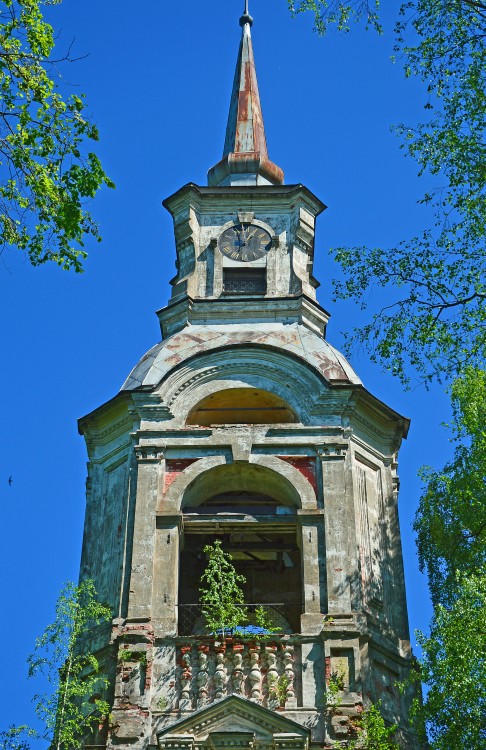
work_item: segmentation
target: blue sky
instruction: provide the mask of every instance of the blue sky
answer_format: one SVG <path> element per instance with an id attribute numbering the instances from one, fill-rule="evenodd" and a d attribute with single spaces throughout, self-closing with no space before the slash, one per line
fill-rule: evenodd
<path id="1" fill-rule="evenodd" d="M 48 9 L 48 17 L 59 33 L 59 53 L 74 39 L 74 53 L 88 57 L 61 68 L 63 91 L 86 92 L 90 111 L 102 134 L 96 150 L 118 189 L 103 191 L 92 205 L 104 242 L 90 245 L 85 274 L 77 275 L 49 266 L 32 269 L 18 251 L 6 252 L 0 261 L 0 299 L 2 322 L 2 408 L 0 412 L 0 564 L 3 594 L 0 627 L 5 678 L 1 685 L 2 724 L 32 722 L 31 696 L 38 687 L 27 682 L 25 661 L 36 637 L 52 618 L 55 601 L 64 580 L 77 578 L 82 535 L 86 452 L 75 421 L 114 395 L 134 364 L 160 337 L 154 311 L 167 303 L 175 256 L 171 221 L 160 202 L 188 181 L 205 184 L 207 169 L 220 159 L 240 30 L 238 23 L 244 0 L 185 0 L 184 4 L 148 0 L 141 6 L 110 0 L 67 0 Z M 412 160 L 405 158 L 391 124 L 413 124 L 423 117 L 426 94 L 417 81 L 404 79 L 400 63 L 391 64 L 394 14 L 384 7 L 384 36 L 357 27 L 349 34 L 332 33 L 323 39 L 313 33 L 311 16 L 291 20 L 284 0 L 251 0 L 254 46 L 270 158 L 285 170 L 287 183 L 302 182 L 330 207 L 318 221 L 315 274 L 321 282 L 318 299 L 332 314 L 327 336 L 334 346 L 343 347 L 342 333 L 367 320 L 367 314 L 350 303 L 332 303 L 331 279 L 339 275 L 328 249 L 345 245 L 392 246 L 430 224 L 432 219 L 417 201 L 429 185 Z M 448 401 L 439 387 L 405 392 L 399 382 L 370 363 L 366 352 L 355 352 L 350 359 L 370 391 L 413 421 L 400 455 L 400 506 L 411 628 L 427 628 L 430 611 L 425 579 L 419 573 L 411 527 L 421 486 L 416 473 L 421 464 L 442 465 L 452 451 L 441 422 L 448 420 Z"/>

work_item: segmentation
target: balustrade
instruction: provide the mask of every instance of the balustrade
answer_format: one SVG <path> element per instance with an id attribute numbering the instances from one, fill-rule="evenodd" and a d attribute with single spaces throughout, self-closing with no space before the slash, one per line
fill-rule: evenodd
<path id="1" fill-rule="evenodd" d="M 267 641 L 253 641 L 228 638 L 223 642 L 193 638 L 191 642 L 177 646 L 177 660 L 179 667 L 173 689 L 176 694 L 174 698 L 180 709 L 198 708 L 232 694 L 240 695 L 269 708 L 283 707 L 292 709 L 299 704 L 296 676 L 299 672 L 294 663 L 301 661 L 300 645 L 291 643 L 286 639 L 279 639 L 271 643 Z"/>

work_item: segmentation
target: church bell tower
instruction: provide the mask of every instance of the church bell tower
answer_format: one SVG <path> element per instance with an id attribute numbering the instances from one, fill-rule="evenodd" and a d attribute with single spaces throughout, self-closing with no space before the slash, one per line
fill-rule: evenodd
<path id="1" fill-rule="evenodd" d="M 158 312 L 162 339 L 136 364 L 117 396 L 79 421 L 88 449 L 87 505 L 80 578 L 93 578 L 100 599 L 109 602 L 113 611 L 112 627 L 93 633 L 93 644 L 110 678 L 111 725 L 90 740 L 92 746 L 138 750 L 301 750 L 341 747 L 356 737 L 356 720 L 364 708 L 377 702 L 386 721 L 398 724 L 397 738 L 404 750 L 418 750 L 408 719 L 411 696 L 396 687 L 409 671 L 411 660 L 397 504 L 397 453 L 409 422 L 369 392 L 345 358 L 326 341 L 328 314 L 317 302 L 313 264 L 315 220 L 326 206 L 302 184 L 284 185 L 284 173 L 268 156 L 251 39 L 252 19 L 246 6 L 240 21 L 241 36 L 222 159 L 208 171 L 208 186 L 187 184 L 163 202 L 175 221 L 176 267 L 169 304 Z M 217 540 L 232 557 L 234 567 L 245 579 L 243 587 L 249 626 L 231 634 L 209 633 L 199 599 L 200 581 L 208 560 L 205 548 Z M 272 628 L 255 627 L 257 608 Z"/>

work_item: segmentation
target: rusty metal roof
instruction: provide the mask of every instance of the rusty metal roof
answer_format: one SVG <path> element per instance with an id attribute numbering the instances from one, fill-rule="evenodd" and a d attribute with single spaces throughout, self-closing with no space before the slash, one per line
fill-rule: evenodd
<path id="1" fill-rule="evenodd" d="M 208 183 L 212 186 L 220 184 L 234 174 L 252 174 L 261 176 L 269 184 L 282 184 L 284 177 L 283 171 L 279 167 L 269 160 L 255 65 L 251 34 L 252 19 L 245 3 L 245 10 L 240 20 L 242 32 L 231 98 L 222 160 L 208 171 Z"/>

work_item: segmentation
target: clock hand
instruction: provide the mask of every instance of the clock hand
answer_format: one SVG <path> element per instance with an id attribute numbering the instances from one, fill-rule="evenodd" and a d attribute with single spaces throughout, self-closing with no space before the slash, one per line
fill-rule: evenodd
<path id="1" fill-rule="evenodd" d="M 236 231 L 237 237 L 237 241 L 240 248 L 242 246 L 241 233 L 238 229 L 234 228 L 235 233 Z M 244 245 L 244 242 L 243 243 Z"/>

